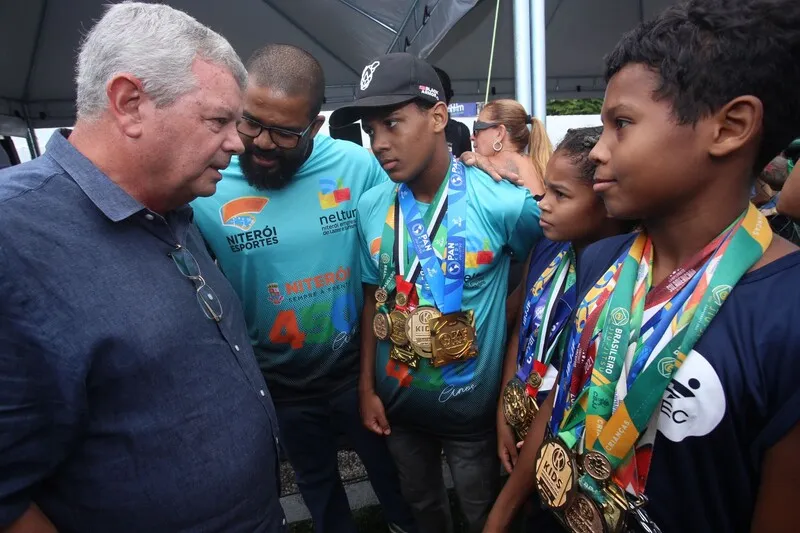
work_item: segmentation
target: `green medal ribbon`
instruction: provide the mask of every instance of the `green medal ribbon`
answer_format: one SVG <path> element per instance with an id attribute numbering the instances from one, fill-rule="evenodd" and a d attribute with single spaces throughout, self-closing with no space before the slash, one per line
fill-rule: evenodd
<path id="1" fill-rule="evenodd" d="M 711 257 L 677 295 L 673 296 L 660 311 L 664 315 L 653 328 L 640 337 L 646 297 L 652 285 L 652 244 L 644 233 L 636 239 L 623 263 L 616 286 L 603 309 L 594 309 L 600 316 L 593 331 L 583 330 L 583 336 L 599 333 L 600 339 L 590 381 L 566 416 L 559 435 L 570 447 L 578 443 L 582 426 L 585 421 L 584 447 L 602 453 L 615 469 L 631 456 L 636 444 L 658 406 L 667 386 L 741 277 L 760 259 L 772 240 L 772 233 L 767 220 L 751 204 L 747 210 L 726 230 Z M 655 347 L 664 344 L 654 356 Z M 626 365 L 626 353 L 630 364 L 630 369 Z M 606 274 L 606 284 L 612 278 Z"/>

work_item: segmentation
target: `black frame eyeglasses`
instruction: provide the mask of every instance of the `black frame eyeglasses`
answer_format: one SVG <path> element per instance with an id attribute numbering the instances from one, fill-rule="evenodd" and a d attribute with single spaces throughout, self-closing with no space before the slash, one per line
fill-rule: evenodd
<path id="1" fill-rule="evenodd" d="M 495 127 L 500 125 L 496 123 L 479 121 L 475 121 L 473 125 L 473 136 L 475 136 L 481 131 Z"/>
<path id="2" fill-rule="evenodd" d="M 189 250 L 178 243 L 173 251 L 168 254 L 175 264 L 180 272 L 187 278 L 192 281 L 196 289 L 196 297 L 198 302 L 206 317 L 217 322 L 221 321 L 223 314 L 223 310 L 222 305 L 217 295 L 210 286 L 207 285 L 200 271 L 199 266 L 196 260 Z"/>
<path id="3" fill-rule="evenodd" d="M 291 149 L 295 148 L 299 145 L 300 141 L 310 130 L 316 120 L 312 120 L 310 124 L 301 132 L 297 132 L 282 128 L 265 125 L 251 118 L 244 116 L 237 125 L 237 131 L 241 134 L 249 138 L 254 139 L 261 135 L 263 131 L 267 132 L 273 144 L 282 149 Z"/>

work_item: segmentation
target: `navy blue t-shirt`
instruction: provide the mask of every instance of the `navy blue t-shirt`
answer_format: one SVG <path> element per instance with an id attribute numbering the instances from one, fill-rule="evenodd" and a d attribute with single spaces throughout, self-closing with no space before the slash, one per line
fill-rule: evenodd
<path id="1" fill-rule="evenodd" d="M 786 435 L 800 420 L 800 251 L 796 252 L 743 276 L 677 373 L 664 395 L 658 416 L 657 431 L 653 423 L 643 437 L 651 442 L 655 433 L 652 465 L 646 491 L 649 498 L 648 513 L 664 533 L 707 532 L 749 532 L 760 481 L 762 462 L 766 452 Z M 584 294 L 632 242 L 635 236 L 625 235 L 601 241 L 587 248 L 578 260 L 578 295 Z"/>

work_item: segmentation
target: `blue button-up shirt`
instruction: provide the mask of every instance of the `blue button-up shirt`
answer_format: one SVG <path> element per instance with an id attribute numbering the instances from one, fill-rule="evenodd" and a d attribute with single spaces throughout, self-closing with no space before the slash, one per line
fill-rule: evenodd
<path id="1" fill-rule="evenodd" d="M 285 522 L 279 499 L 276 421 L 273 404 L 253 354 L 239 302 L 230 286 L 207 253 L 188 206 L 163 216 L 148 210 L 121 189 L 57 133 L 49 143 L 44 157 L 0 172 L 0 527 L 13 522 L 35 501 L 61 532 L 171 532 L 284 532 Z M 195 284 L 181 273 L 168 255 L 179 243 L 192 252 L 204 279 L 219 298 L 224 313 L 219 323 L 207 318 L 197 300 Z"/>

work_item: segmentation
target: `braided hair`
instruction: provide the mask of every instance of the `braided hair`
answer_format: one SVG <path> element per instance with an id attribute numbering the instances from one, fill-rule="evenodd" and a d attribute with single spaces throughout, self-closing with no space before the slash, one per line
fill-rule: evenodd
<path id="1" fill-rule="evenodd" d="M 596 164 L 589 159 L 589 155 L 592 150 L 599 140 L 602 131 L 602 127 L 585 127 L 581 128 L 569 129 L 564 138 L 559 144 L 555 150 L 555 154 L 566 155 L 579 170 L 581 178 L 588 182 L 592 182 L 596 168 Z"/>

